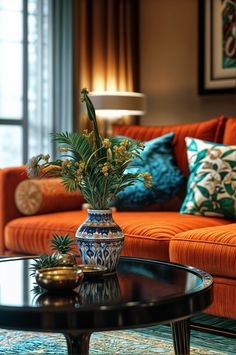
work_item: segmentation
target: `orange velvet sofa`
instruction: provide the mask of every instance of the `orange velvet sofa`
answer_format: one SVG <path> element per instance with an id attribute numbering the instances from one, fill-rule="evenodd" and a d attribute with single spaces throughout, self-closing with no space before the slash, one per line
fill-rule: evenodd
<path id="1" fill-rule="evenodd" d="M 156 206 L 156 210 L 114 212 L 114 218 L 124 231 L 125 237 L 125 244 L 123 250 L 123 255 L 170 261 L 195 266 L 212 274 L 214 278 L 214 302 L 207 311 L 214 315 L 236 318 L 236 225 L 233 221 L 220 218 L 197 216 L 178 213 L 185 193 L 181 194 L 162 206 Z M 53 233 L 63 234 L 68 233 L 74 237 L 77 228 L 86 218 L 87 212 L 81 208 L 84 201 L 82 196 L 77 196 L 77 206 L 73 205 L 73 209 L 54 208 L 47 201 L 41 213 L 29 216 L 22 215 L 16 207 L 14 196 L 16 188 L 20 182 L 27 179 L 25 166 L 0 169 L 0 251 L 2 255 L 37 255 L 43 253 L 50 253 L 49 241 Z M 221 116 L 204 122 L 171 126 L 113 126 L 114 134 L 126 136 L 142 141 L 146 141 L 170 132 L 174 132 L 173 151 L 177 164 L 186 177 L 189 175 L 185 142 L 186 135 L 208 141 L 236 145 L 236 118 L 229 118 Z M 56 202 L 59 207 L 63 204 L 63 197 Z"/>

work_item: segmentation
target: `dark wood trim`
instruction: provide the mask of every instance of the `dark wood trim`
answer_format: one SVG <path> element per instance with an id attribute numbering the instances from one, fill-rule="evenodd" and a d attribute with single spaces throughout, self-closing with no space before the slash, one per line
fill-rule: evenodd
<path id="1" fill-rule="evenodd" d="M 205 86 L 205 62 L 204 64 L 205 58 L 205 20 L 206 14 L 205 10 L 206 4 L 206 0 L 198 0 L 198 91 L 199 95 L 209 95 L 216 94 L 214 95 L 223 94 L 236 94 L 236 86 L 235 88 L 215 89 L 206 89 Z M 211 5 L 212 7 L 212 3 L 211 1 Z"/>
<path id="2" fill-rule="evenodd" d="M 212 333 L 213 334 L 223 336 L 234 338 L 236 338 L 236 331 L 228 329 L 216 327 L 214 326 L 201 324 L 199 323 L 191 322 L 190 328 L 194 330 L 195 330 Z"/>

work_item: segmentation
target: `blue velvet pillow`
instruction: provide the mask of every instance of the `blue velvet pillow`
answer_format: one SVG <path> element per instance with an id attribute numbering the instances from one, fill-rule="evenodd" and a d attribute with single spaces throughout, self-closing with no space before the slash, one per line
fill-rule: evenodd
<path id="1" fill-rule="evenodd" d="M 145 143 L 145 149 L 141 153 L 142 160 L 138 160 L 135 168 L 128 168 L 126 172 L 148 172 L 152 175 L 153 185 L 150 189 L 145 188 L 142 181 L 137 181 L 133 186 L 129 186 L 118 194 L 113 206 L 119 209 L 140 210 L 145 207 L 163 203 L 169 200 L 179 192 L 185 180 L 183 175 L 175 163 L 173 158 L 171 144 L 175 133 L 169 133 L 165 135 L 151 140 Z"/>

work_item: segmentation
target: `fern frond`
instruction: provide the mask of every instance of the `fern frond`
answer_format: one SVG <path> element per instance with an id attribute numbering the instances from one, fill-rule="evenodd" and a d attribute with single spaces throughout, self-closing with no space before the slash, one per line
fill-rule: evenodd
<path id="1" fill-rule="evenodd" d="M 80 185 L 77 181 L 73 176 L 65 175 L 64 175 L 60 178 L 62 178 L 63 184 L 65 188 L 66 191 L 73 192 L 79 189 L 80 189 Z"/>
<path id="2" fill-rule="evenodd" d="M 53 141 L 57 142 L 62 148 L 65 148 L 72 153 L 75 160 L 80 160 L 87 161 L 93 152 L 91 145 L 86 136 L 80 134 L 75 132 L 70 133 L 66 132 L 64 133 L 53 133 L 51 134 Z"/>

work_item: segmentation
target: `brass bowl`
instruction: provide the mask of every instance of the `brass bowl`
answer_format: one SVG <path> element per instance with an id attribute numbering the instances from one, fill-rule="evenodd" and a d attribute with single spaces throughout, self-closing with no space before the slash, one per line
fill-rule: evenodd
<path id="1" fill-rule="evenodd" d="M 37 270 L 36 275 L 36 280 L 39 286 L 49 291 L 61 291 L 72 290 L 76 288 L 82 281 L 84 275 L 81 268 L 61 266 L 57 266 L 59 267 L 54 267 L 41 269 Z"/>

